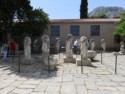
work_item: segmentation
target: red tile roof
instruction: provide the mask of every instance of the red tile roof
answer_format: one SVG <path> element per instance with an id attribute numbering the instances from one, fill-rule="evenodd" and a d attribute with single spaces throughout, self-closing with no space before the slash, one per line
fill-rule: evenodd
<path id="1" fill-rule="evenodd" d="M 118 18 L 105 18 L 103 19 L 51 19 L 50 22 L 53 23 L 86 23 L 89 22 L 87 23 L 94 22 L 119 22 L 121 20 Z"/>

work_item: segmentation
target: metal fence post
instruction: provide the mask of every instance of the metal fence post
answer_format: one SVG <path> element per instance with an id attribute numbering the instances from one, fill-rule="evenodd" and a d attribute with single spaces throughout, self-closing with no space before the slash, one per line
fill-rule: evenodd
<path id="1" fill-rule="evenodd" d="M 49 75 L 50 73 L 50 59 L 48 54 L 48 65 Z"/>
<path id="2" fill-rule="evenodd" d="M 77 46 L 76 48 L 76 59 L 77 57 Z"/>
<path id="3" fill-rule="evenodd" d="M 117 74 L 117 53 L 115 56 L 115 74 Z"/>
<path id="4" fill-rule="evenodd" d="M 59 58 L 60 60 L 60 50 L 58 50 Z"/>
<path id="5" fill-rule="evenodd" d="M 18 56 L 18 62 L 19 64 L 18 71 L 20 74 L 20 63 L 21 65 L 20 60 L 20 53 Z"/>
<path id="6" fill-rule="evenodd" d="M 102 63 L 102 52 L 104 51 L 101 51 L 101 65 Z"/>
<path id="7" fill-rule="evenodd" d="M 83 75 L 83 65 L 82 58 L 82 54 L 81 56 L 81 72 Z"/>

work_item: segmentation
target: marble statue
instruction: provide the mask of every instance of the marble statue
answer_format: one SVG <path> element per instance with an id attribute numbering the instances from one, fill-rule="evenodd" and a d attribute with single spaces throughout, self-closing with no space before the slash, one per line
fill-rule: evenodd
<path id="1" fill-rule="evenodd" d="M 47 35 L 43 35 L 41 39 L 42 39 L 42 52 L 43 56 L 46 55 L 48 56 L 50 51 L 50 43 L 49 36 Z"/>
<path id="2" fill-rule="evenodd" d="M 76 65 L 79 66 L 91 66 L 91 61 L 88 57 L 88 41 L 86 37 L 84 36 L 83 35 L 80 39 L 80 50 L 81 58 L 79 60 L 79 57 L 76 61 Z"/>
<path id="3" fill-rule="evenodd" d="M 87 55 L 88 57 L 87 48 L 88 50 L 87 38 L 84 36 L 83 35 L 80 39 L 80 49 L 81 53 L 80 54 L 82 55 L 82 59 L 86 60 L 88 58 Z"/>
<path id="4" fill-rule="evenodd" d="M 42 59 L 41 57 L 43 64 L 44 62 L 44 68 L 47 70 L 55 70 L 56 68 L 56 66 L 57 64 L 56 65 L 57 61 L 55 58 L 48 58 L 50 50 L 50 43 L 49 36 L 47 35 L 43 35 L 41 39 L 42 41 Z M 48 64 L 48 62 L 49 62 L 49 63 Z"/>
<path id="5" fill-rule="evenodd" d="M 104 52 L 106 49 L 106 44 L 105 39 L 101 39 L 101 46 Z"/>
<path id="6" fill-rule="evenodd" d="M 31 38 L 28 36 L 26 36 L 24 40 L 24 53 L 25 59 L 31 59 Z"/>
<path id="7" fill-rule="evenodd" d="M 56 45 L 57 51 L 61 50 L 60 49 L 60 39 L 58 38 L 55 39 L 57 40 Z"/>
<path id="8" fill-rule="evenodd" d="M 94 51 L 95 47 L 95 44 L 94 39 L 91 39 L 90 42 L 91 46 L 91 50 Z"/>
<path id="9" fill-rule="evenodd" d="M 73 39 L 73 35 L 72 34 L 68 34 L 66 40 L 66 57 L 68 58 L 72 58 L 73 56 L 72 48 L 73 44 L 72 43 Z"/>
<path id="10" fill-rule="evenodd" d="M 94 61 L 95 56 L 96 58 L 97 52 L 95 50 L 95 44 L 94 39 L 92 39 L 90 40 L 90 44 L 91 46 L 89 51 L 88 49 L 88 58 L 92 59 L 90 60 L 93 61 Z"/>
<path id="11" fill-rule="evenodd" d="M 125 54 L 124 43 L 122 41 L 120 44 L 120 52 L 121 54 Z"/>

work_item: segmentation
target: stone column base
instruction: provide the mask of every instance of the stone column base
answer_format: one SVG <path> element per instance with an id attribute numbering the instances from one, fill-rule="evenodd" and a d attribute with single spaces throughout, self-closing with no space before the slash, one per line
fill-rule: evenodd
<path id="1" fill-rule="evenodd" d="M 64 58 L 64 63 L 76 63 L 76 59 L 74 58 Z"/>
<path id="2" fill-rule="evenodd" d="M 97 52 L 95 51 L 88 50 L 88 58 L 95 58 L 97 54 Z"/>
<path id="3" fill-rule="evenodd" d="M 82 62 L 81 62 L 81 59 L 78 59 L 76 60 L 76 65 L 79 66 L 83 65 L 83 66 L 91 66 L 92 64 L 91 64 L 91 60 L 90 59 L 87 59 L 87 60 L 82 60 Z M 82 64 L 81 64 L 82 63 Z"/>
<path id="4" fill-rule="evenodd" d="M 57 63 L 57 59 L 52 59 L 54 60 L 50 59 L 48 64 L 48 60 L 44 61 L 44 66 L 46 67 L 43 67 L 47 70 L 52 70 L 52 71 L 56 69 Z"/>

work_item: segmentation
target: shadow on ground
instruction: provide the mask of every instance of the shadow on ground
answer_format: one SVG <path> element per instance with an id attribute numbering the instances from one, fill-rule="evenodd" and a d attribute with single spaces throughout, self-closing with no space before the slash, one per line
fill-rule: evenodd
<path id="1" fill-rule="evenodd" d="M 53 70 L 55 71 L 50 71 L 45 69 L 44 66 L 43 62 L 38 61 L 38 59 L 35 55 L 35 57 L 33 57 L 35 61 L 36 62 L 29 65 L 20 64 L 20 67 L 19 66 L 19 64 L 18 57 L 15 57 L 13 61 L 12 57 L 7 57 L 7 59 L 3 60 L 4 59 L 0 58 L 0 75 L 8 75 L 12 76 L 14 75 L 22 77 L 31 78 L 37 79 L 41 79 L 41 75 L 43 79 L 46 79 L 52 77 L 56 77 L 57 71 L 58 69 Z M 23 57 L 24 56 L 21 56 L 21 60 Z M 20 73 L 19 71 L 19 67 L 20 69 Z"/>

